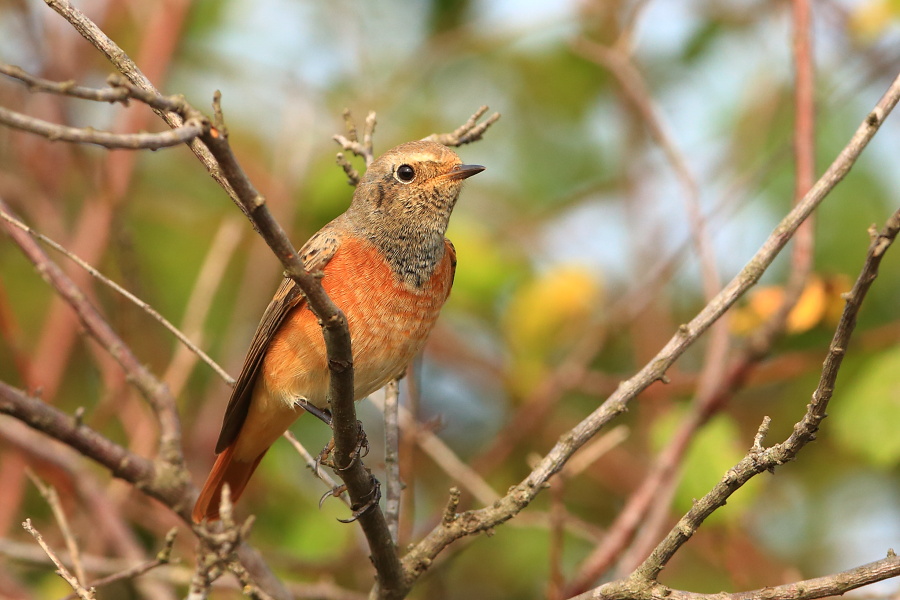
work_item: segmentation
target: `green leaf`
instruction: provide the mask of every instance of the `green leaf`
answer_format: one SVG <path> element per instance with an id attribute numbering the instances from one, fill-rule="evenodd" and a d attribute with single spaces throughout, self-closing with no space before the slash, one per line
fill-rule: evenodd
<path id="1" fill-rule="evenodd" d="M 876 466 L 891 467 L 900 462 L 900 438 L 897 434 L 897 425 L 900 421 L 900 347 L 896 347 L 867 360 L 848 383 L 843 392 L 839 389 L 829 408 L 829 423 L 839 444 Z"/>
<path id="2" fill-rule="evenodd" d="M 682 464 L 682 477 L 672 504 L 677 512 L 685 513 L 692 507 L 693 501 L 706 495 L 723 477 L 727 472 L 744 457 L 752 441 L 742 434 L 736 423 L 730 415 L 721 414 L 716 416 L 700 429 L 690 445 Z M 706 523 L 728 523 L 737 520 L 758 494 L 760 483 L 753 479 L 730 498 L 726 506 L 718 510 L 708 519 Z M 674 411 L 655 423 L 652 434 L 654 440 L 658 443 L 671 438 L 682 420 L 683 411 Z"/>

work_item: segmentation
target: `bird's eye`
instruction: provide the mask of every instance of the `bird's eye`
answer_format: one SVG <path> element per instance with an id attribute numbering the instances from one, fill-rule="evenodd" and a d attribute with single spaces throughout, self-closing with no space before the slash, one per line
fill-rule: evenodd
<path id="1" fill-rule="evenodd" d="M 411 166 L 407 164 L 403 164 L 397 168 L 395 175 L 396 179 L 402 183 L 406 184 L 411 182 L 415 177 L 415 170 Z"/>

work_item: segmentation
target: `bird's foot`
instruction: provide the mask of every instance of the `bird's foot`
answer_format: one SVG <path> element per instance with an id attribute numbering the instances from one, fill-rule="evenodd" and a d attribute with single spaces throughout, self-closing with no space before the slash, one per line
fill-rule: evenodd
<path id="1" fill-rule="evenodd" d="M 356 446 L 350 454 L 350 459 L 347 465 L 343 466 L 338 466 L 333 459 L 332 455 L 335 445 L 334 438 L 332 437 L 316 458 L 314 472 L 318 473 L 318 466 L 323 465 L 331 468 L 337 471 L 345 471 L 349 469 L 360 459 L 368 455 L 369 449 L 369 444 L 362 423 L 357 420 L 357 427 L 358 429 Z"/>
<path id="2" fill-rule="evenodd" d="M 351 516 L 347 519 L 337 519 L 343 523 L 352 523 L 358 519 L 367 512 L 377 506 L 381 498 L 380 482 L 373 476 L 369 473 L 372 483 L 372 487 L 368 495 L 368 499 L 360 506 L 353 506 Z"/>
<path id="3" fill-rule="evenodd" d="M 324 465 L 333 469 L 337 469 L 333 461 L 329 457 L 334 448 L 334 440 L 333 436 L 320 452 L 315 459 L 313 471 L 318 477 L 318 469 L 320 465 Z"/>
<path id="4" fill-rule="evenodd" d="M 369 449 L 369 445 L 367 437 L 361 421 L 357 421 L 357 440 L 355 448 L 350 455 L 350 459 L 347 465 L 342 467 L 334 467 L 336 470 L 345 471 L 349 469 L 354 465 L 356 461 L 368 455 Z"/>

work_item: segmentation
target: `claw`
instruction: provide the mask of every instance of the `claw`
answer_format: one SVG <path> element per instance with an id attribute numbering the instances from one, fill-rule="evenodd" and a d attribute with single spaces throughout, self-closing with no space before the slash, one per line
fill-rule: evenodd
<path id="1" fill-rule="evenodd" d="M 346 491 L 347 489 L 346 485 L 339 485 L 328 491 L 320 498 L 318 505 L 320 510 L 327 498 L 332 497 L 338 497 Z"/>
<path id="2" fill-rule="evenodd" d="M 358 433 L 357 443 L 350 457 L 350 461 L 345 467 L 333 467 L 339 471 L 345 471 L 351 468 L 356 462 L 358 460 L 368 455 L 369 449 L 369 444 L 361 421 L 357 421 Z"/>
<path id="3" fill-rule="evenodd" d="M 363 506 L 353 509 L 351 516 L 347 519 L 337 519 L 339 522 L 347 524 L 355 521 L 378 504 L 381 498 L 380 482 L 372 475 L 371 478 L 373 485 L 370 498 Z"/>
<path id="4" fill-rule="evenodd" d="M 326 445 L 317 456 L 314 462 L 314 472 L 318 477 L 318 470 L 320 464 L 334 468 L 333 462 L 328 461 L 328 457 L 334 447 L 334 440 L 332 437 Z"/>

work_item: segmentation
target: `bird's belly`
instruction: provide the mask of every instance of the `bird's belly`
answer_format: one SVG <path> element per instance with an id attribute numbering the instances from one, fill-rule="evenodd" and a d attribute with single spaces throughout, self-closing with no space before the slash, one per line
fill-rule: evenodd
<path id="1" fill-rule="evenodd" d="M 441 261 L 430 278 L 419 289 L 400 282 L 384 261 L 367 261 L 344 265 L 340 251 L 331 261 L 322 282 L 326 292 L 347 317 L 353 353 L 355 399 L 359 400 L 385 385 L 390 379 L 401 375 L 408 364 L 423 346 L 449 293 L 452 280 L 450 260 Z M 317 319 L 308 307 L 303 306 L 292 313 L 274 337 L 264 360 L 264 380 L 270 396 L 288 404 L 300 395 L 316 406 L 326 407 L 329 381 L 323 333 Z"/>
<path id="2" fill-rule="evenodd" d="M 444 298 L 436 299 L 413 293 L 404 293 L 378 304 L 362 303 L 357 310 L 348 315 L 354 358 L 354 383 L 356 399 L 360 399 L 377 390 L 392 378 L 402 375 L 407 365 L 422 348 L 436 320 Z"/>

